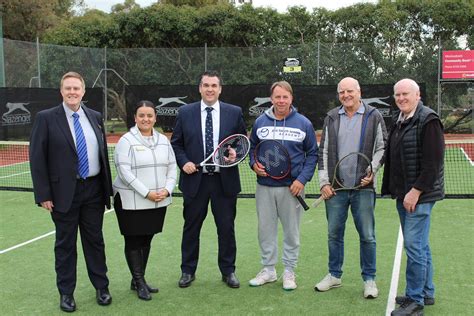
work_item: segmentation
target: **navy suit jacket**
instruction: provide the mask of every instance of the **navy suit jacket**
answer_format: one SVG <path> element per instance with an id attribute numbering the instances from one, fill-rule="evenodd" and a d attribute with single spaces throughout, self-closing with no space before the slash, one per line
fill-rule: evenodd
<path id="1" fill-rule="evenodd" d="M 197 102 L 180 107 L 172 137 L 171 143 L 175 153 L 177 163 L 181 170 L 184 165 L 188 162 L 192 162 L 198 164 L 206 158 L 204 152 L 201 121 L 201 103 Z M 219 142 L 231 135 L 236 134 L 242 134 L 247 135 L 241 107 L 225 103 L 220 101 L 220 119 Z M 229 196 L 236 195 L 240 192 L 241 188 L 238 166 L 227 168 L 220 168 L 222 187 L 225 194 Z M 202 174 L 202 167 L 199 172 L 189 175 L 182 171 L 180 172 L 179 188 L 185 196 L 196 197 L 201 180 Z"/>
<path id="2" fill-rule="evenodd" d="M 36 115 L 30 138 L 30 165 L 35 198 L 35 202 L 38 203 L 50 200 L 54 205 L 53 211 L 65 213 L 70 209 L 74 196 L 77 179 L 77 170 L 78 158 L 74 141 L 62 103 L 60 105 L 40 112 Z M 110 209 L 110 198 L 112 194 L 111 179 L 106 140 L 102 118 L 100 113 L 81 105 L 93 129 L 98 141 L 100 155 L 99 159 L 101 167 L 99 176 L 103 185 L 104 205 Z"/>

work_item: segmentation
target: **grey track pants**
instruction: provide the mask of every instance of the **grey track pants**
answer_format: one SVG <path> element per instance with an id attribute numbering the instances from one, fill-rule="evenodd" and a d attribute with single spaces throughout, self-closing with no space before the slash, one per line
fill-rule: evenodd
<path id="1" fill-rule="evenodd" d="M 282 261 L 285 267 L 292 268 L 296 267 L 299 254 L 300 238 L 300 221 L 303 210 L 296 198 L 292 196 L 288 187 L 275 187 L 265 186 L 257 184 L 256 193 L 256 201 L 258 221 L 258 238 L 261 251 L 262 261 L 263 266 L 275 266 L 278 259 L 278 219 L 280 220 L 283 230 L 283 252 Z"/>

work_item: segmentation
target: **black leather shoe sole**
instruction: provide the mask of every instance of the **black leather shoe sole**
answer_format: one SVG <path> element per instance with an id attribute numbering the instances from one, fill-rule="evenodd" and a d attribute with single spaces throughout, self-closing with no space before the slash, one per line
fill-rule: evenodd
<path id="1" fill-rule="evenodd" d="M 110 305 L 112 301 L 112 298 L 108 290 L 104 291 L 105 290 L 97 290 L 96 293 L 96 300 L 98 304 L 98 305 L 105 306 Z"/>
<path id="2" fill-rule="evenodd" d="M 435 303 L 435 299 L 431 297 L 425 297 L 424 300 L 424 305 L 427 306 L 434 305 Z M 408 298 L 405 296 L 397 296 L 395 299 L 396 304 L 400 305 Z"/>
<path id="3" fill-rule="evenodd" d="M 186 276 L 182 276 L 179 281 L 178 284 L 180 288 L 185 288 L 190 286 L 195 279 L 195 275 L 188 275 Z"/>
<path id="4" fill-rule="evenodd" d="M 65 312 L 74 312 L 76 309 L 76 305 L 73 297 L 68 295 L 62 295 L 60 298 L 60 309 Z"/>
<path id="5" fill-rule="evenodd" d="M 238 288 L 240 287 L 240 283 L 238 280 L 235 276 L 236 275 L 228 276 L 224 276 L 223 274 L 222 279 L 222 281 L 227 284 L 228 287 L 233 288 Z"/>

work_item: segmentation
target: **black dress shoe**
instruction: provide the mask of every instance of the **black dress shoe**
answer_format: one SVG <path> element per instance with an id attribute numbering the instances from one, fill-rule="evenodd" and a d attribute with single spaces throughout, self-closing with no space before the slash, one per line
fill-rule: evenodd
<path id="1" fill-rule="evenodd" d="M 73 312 L 76 310 L 76 306 L 75 301 L 73 295 L 61 294 L 60 297 L 60 308 L 62 311 L 69 312 Z"/>
<path id="2" fill-rule="evenodd" d="M 189 287 L 194 280 L 195 280 L 195 276 L 194 274 L 182 273 L 180 280 L 179 280 L 178 284 L 180 288 L 184 288 Z"/>
<path id="3" fill-rule="evenodd" d="M 96 296 L 97 302 L 99 305 L 103 305 L 103 306 L 111 304 L 112 300 L 112 298 L 108 289 L 109 288 L 105 288 L 103 289 L 97 289 L 96 292 Z"/>
<path id="4" fill-rule="evenodd" d="M 230 288 L 238 288 L 240 287 L 240 283 L 236 276 L 234 272 L 227 275 L 223 275 L 222 277 L 222 281 L 226 283 Z"/>

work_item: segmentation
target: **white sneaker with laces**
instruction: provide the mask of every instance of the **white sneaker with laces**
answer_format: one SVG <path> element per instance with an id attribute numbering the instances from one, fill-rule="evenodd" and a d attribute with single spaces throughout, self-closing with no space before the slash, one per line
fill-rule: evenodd
<path id="1" fill-rule="evenodd" d="M 287 291 L 289 291 L 293 290 L 297 288 L 296 279 L 295 281 L 295 276 L 294 272 L 286 270 L 285 270 L 283 274 L 283 289 Z"/>
<path id="2" fill-rule="evenodd" d="M 370 299 L 377 298 L 378 296 L 378 289 L 374 280 L 368 280 L 364 282 L 364 298 Z"/>
<path id="3" fill-rule="evenodd" d="M 327 274 L 320 282 L 315 285 L 314 289 L 317 291 L 322 292 L 327 291 L 332 288 L 340 287 L 342 282 L 341 278 L 337 278 L 331 275 L 332 274 Z"/>
<path id="4" fill-rule="evenodd" d="M 250 280 L 249 283 L 250 286 L 259 286 L 263 285 L 267 283 L 274 282 L 277 280 L 277 276 L 276 271 L 271 271 L 265 268 L 264 267 L 256 276 L 256 277 Z"/>

